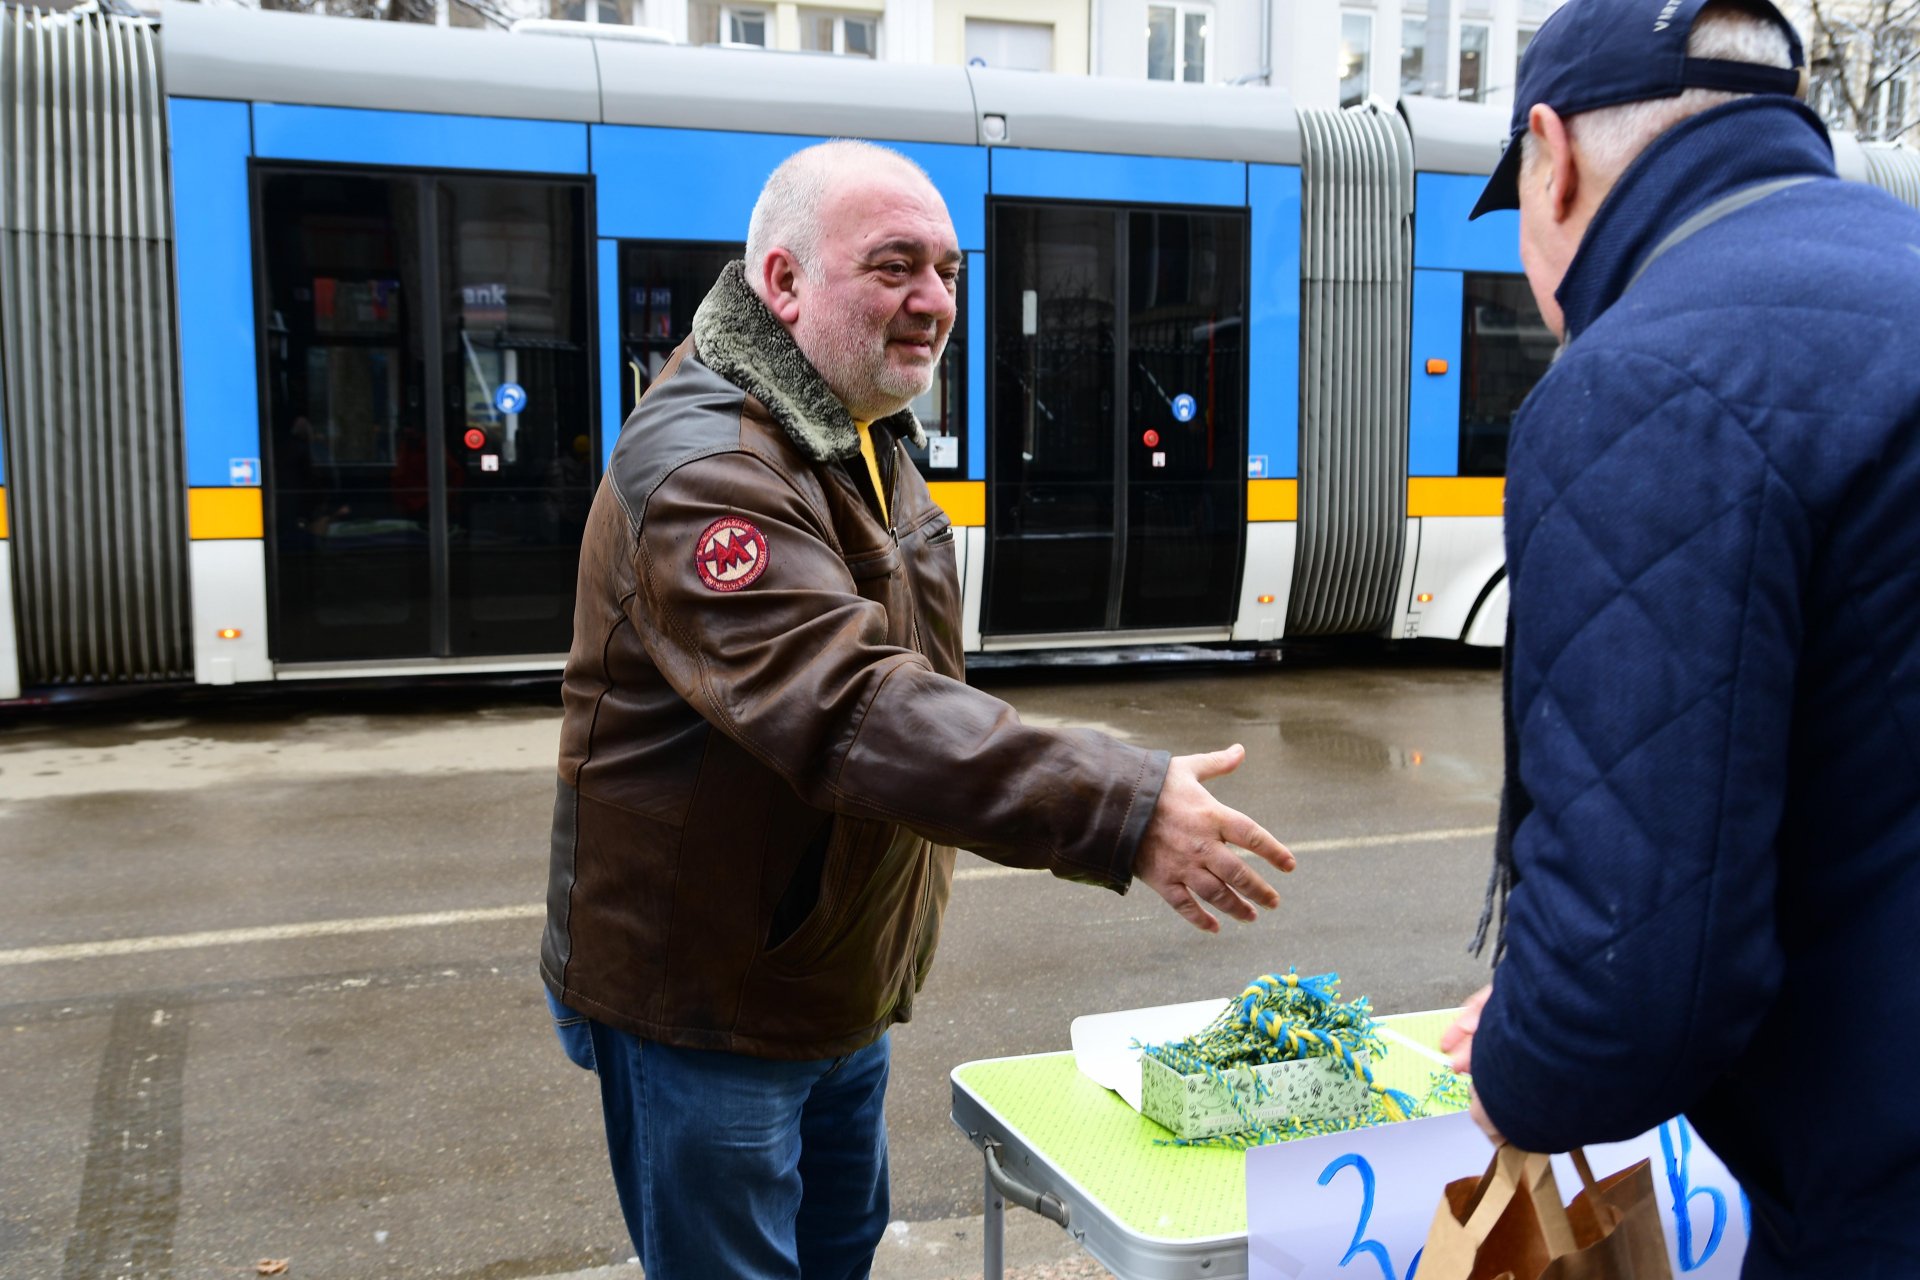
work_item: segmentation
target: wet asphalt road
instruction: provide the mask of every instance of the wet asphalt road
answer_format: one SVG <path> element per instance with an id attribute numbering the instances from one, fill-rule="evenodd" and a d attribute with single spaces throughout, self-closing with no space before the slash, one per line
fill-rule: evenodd
<path id="1" fill-rule="evenodd" d="M 329 695 L 0 715 L 0 1272 L 0 1278 L 244 1277 L 260 1258 L 290 1258 L 293 1277 L 427 1276 L 506 1280 L 608 1263 L 629 1255 L 602 1153 L 594 1082 L 560 1058 L 534 977 L 558 716 L 553 688 Z M 1483 980 L 1462 945 L 1477 914 L 1499 785 L 1498 672 L 1486 661 L 1419 651 L 1227 668 L 979 677 L 1032 721 L 1097 727 L 1180 753 L 1244 742 L 1249 763 L 1214 789 L 1301 851 L 1277 913 L 1207 938 L 1142 889 L 1123 897 L 963 858 L 939 961 L 911 1025 L 897 1032 L 890 1116 L 895 1218 L 917 1223 L 978 1213 L 978 1160 L 948 1119 L 948 1069 L 970 1059 L 1064 1048 L 1073 1015 L 1229 994 L 1271 969 L 1334 970 L 1383 1012 L 1446 1006 Z"/>

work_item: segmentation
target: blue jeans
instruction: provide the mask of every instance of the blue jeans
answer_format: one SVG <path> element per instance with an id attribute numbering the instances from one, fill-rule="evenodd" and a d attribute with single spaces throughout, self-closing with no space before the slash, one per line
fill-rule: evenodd
<path id="1" fill-rule="evenodd" d="M 573 1061 L 598 1073 L 610 1158 L 622 1210 L 648 1280 L 854 1280 L 866 1277 L 889 1216 L 888 1167 L 883 1102 L 890 1064 L 889 1038 L 842 1058 L 781 1062 L 718 1052 L 681 1049 L 643 1040 L 580 1015 L 548 996 L 562 1044 Z"/>

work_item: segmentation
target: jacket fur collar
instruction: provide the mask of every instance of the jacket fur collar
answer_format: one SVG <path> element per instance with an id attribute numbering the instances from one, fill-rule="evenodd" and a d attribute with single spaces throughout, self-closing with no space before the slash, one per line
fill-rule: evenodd
<path id="1" fill-rule="evenodd" d="M 802 452 L 820 464 L 859 456 L 859 438 L 850 415 L 781 324 L 746 282 L 742 260 L 729 263 L 694 315 L 693 334 L 698 360 L 760 401 Z M 876 423 L 924 448 L 927 437 L 909 407 Z"/>

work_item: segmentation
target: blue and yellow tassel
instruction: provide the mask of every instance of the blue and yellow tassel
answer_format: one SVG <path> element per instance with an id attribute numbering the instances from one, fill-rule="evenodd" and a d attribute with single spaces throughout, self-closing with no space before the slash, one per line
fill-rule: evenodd
<path id="1" fill-rule="evenodd" d="M 1340 979 L 1336 973 L 1304 977 L 1291 969 L 1256 979 L 1204 1029 L 1186 1040 L 1142 1047 L 1144 1052 L 1182 1075 L 1201 1074 L 1223 1083 L 1224 1070 L 1319 1057 L 1335 1058 L 1363 1080 L 1374 1095 L 1371 1105 L 1360 1115 L 1342 1120 L 1304 1120 L 1293 1118 L 1267 1123 L 1257 1122 L 1229 1088 L 1225 1091 L 1246 1123 L 1241 1131 L 1204 1138 L 1171 1140 L 1176 1145 L 1244 1148 L 1269 1143 L 1344 1131 L 1459 1109 L 1454 1094 L 1464 1092 L 1450 1071 L 1436 1072 L 1425 1099 L 1419 1103 L 1402 1091 L 1384 1087 L 1375 1081 L 1370 1063 L 1388 1052 L 1376 1029 L 1370 1004 L 1364 996 L 1343 1004 L 1337 995 Z M 1256 1102 L 1266 1096 L 1265 1084 L 1256 1078 Z"/>

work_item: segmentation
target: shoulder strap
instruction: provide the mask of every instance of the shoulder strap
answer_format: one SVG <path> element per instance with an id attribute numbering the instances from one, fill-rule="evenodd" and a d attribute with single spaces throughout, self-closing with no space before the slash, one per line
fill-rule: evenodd
<path id="1" fill-rule="evenodd" d="M 1801 175 L 1761 183 L 1741 189 L 1705 207 L 1684 221 L 1656 246 L 1635 271 L 1622 293 L 1631 288 L 1661 256 L 1702 230 L 1728 216 L 1777 192 L 1813 180 L 1811 176 Z"/>

